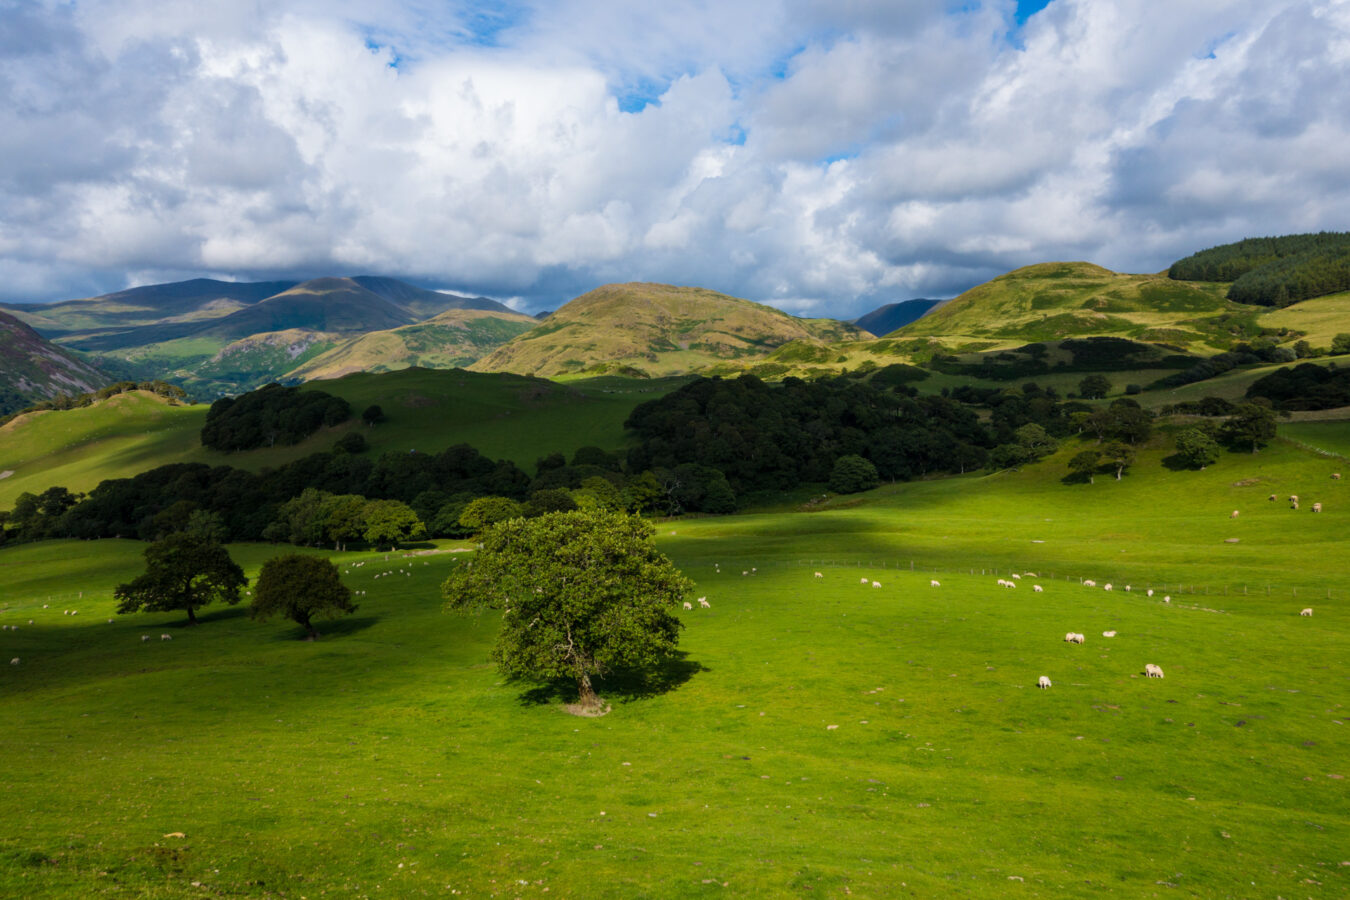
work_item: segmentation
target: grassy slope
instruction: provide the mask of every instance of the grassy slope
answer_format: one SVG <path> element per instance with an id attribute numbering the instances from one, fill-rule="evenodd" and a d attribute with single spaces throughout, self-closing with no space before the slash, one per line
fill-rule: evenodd
<path id="1" fill-rule="evenodd" d="M 538 322 L 529 316 L 480 310 L 450 310 L 424 322 L 386 331 L 373 332 L 348 341 L 310 360 L 286 373 L 287 377 L 304 380 L 329 379 L 356 372 L 381 372 L 416 366 L 428 368 L 448 368 L 465 366 L 476 361 L 514 337 L 536 326 Z"/>
<path id="2" fill-rule="evenodd" d="M 473 365 L 479 371 L 531 372 L 543 376 L 575 374 L 591 371 L 598 374 L 617 366 L 632 366 L 652 375 L 669 375 L 703 370 L 730 362 L 740 365 L 763 357 L 775 348 L 794 340 L 817 342 L 855 339 L 866 335 L 861 330 L 834 320 L 800 320 L 773 308 L 699 288 L 637 283 L 603 286 L 569 302 L 543 322 Z"/>
<path id="3" fill-rule="evenodd" d="M 27 415 L 0 428 L 0 470 L 14 473 L 0 480 L 0 509 L 9 509 L 18 493 L 62 485 L 74 491 L 88 491 L 104 478 L 125 477 L 169 462 L 188 461 L 230 465 L 253 470 L 276 465 L 331 447 L 338 436 L 359 429 L 371 444 L 370 454 L 417 449 L 427 453 L 458 443 L 469 443 L 490 457 L 511 459 L 532 473 L 535 459 L 555 450 L 569 454 L 587 443 L 618 449 L 625 440 L 622 424 L 634 406 L 677 387 L 680 380 L 599 379 L 562 386 L 516 376 L 416 369 L 378 375 L 359 374 L 315 386 L 348 400 L 356 415 L 372 404 L 380 404 L 390 420 L 374 428 L 365 428 L 356 420 L 321 432 L 292 447 L 223 454 L 201 448 L 197 440 L 208 408 L 204 405 L 171 407 L 158 398 L 137 391 L 85 409 Z"/>
<path id="4" fill-rule="evenodd" d="M 0 892 L 34 898 L 102 894 L 172 898 L 214 891 L 236 896 L 413 896 L 427 894 L 620 897 L 775 896 L 1148 896 L 1158 892 L 1180 897 L 1346 895 L 1350 805 L 1341 780 L 1350 751 L 1342 707 L 1350 647 L 1349 578 L 1334 561 L 1350 512 L 1350 483 L 1328 483 L 1323 459 L 1280 445 L 1255 457 L 1231 455 L 1204 473 L 1171 473 L 1149 452 L 1126 480 L 1063 486 L 1063 459 L 1018 473 L 883 488 L 835 511 L 706 519 L 661 525 L 659 541 L 713 605 L 686 615 L 685 664 L 673 690 L 638 700 L 609 685 L 615 711 L 601 720 L 574 719 L 504 683 L 487 662 L 493 619 L 443 615 L 437 597 L 450 555 L 413 561 L 410 575 L 371 577 L 407 564 L 378 556 L 346 577 L 367 594 L 358 613 L 315 645 L 296 641 L 297 629 L 220 610 L 194 631 L 172 616 L 133 616 L 108 624 L 110 586 L 138 571 L 138 544 L 114 541 L 3 549 L 0 564 L 8 590 L 0 618 L 24 624 L 0 643 L 21 665 L 0 667 L 0 756 L 6 760 L 6 829 L 0 839 Z M 1084 588 L 1064 575 L 1170 585 L 1174 602 Z M 1264 501 L 1269 490 L 1321 493 L 1329 508 L 1321 517 Z M 1041 572 L 1045 593 L 996 588 L 990 566 Z M 275 548 L 232 548 L 251 574 Z M 938 590 L 908 560 L 942 568 Z M 1163 665 L 1166 680 L 1140 678 L 1145 661 Z M 1068 629 L 1089 635 L 1082 648 L 1061 642 Z M 1210 586 L 1210 595 L 1177 592 L 1178 583 Z M 1055 680 L 1050 692 L 1033 689 L 1040 673 Z"/>
<path id="5" fill-rule="evenodd" d="M 1328 348 L 1335 335 L 1341 333 L 1350 333 L 1350 292 L 1306 300 L 1285 308 L 1264 313 L 1260 321 L 1268 327 L 1284 327 L 1304 332 L 1306 340 L 1314 347 Z"/>

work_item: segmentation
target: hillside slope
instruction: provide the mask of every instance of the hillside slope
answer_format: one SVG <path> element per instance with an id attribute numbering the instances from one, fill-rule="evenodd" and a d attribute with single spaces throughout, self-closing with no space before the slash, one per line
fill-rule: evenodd
<path id="1" fill-rule="evenodd" d="M 303 381 L 336 378 L 356 372 L 383 372 L 415 366 L 442 369 L 467 366 L 538 324 L 534 318 L 516 313 L 477 309 L 452 309 L 424 322 L 389 330 L 373 332 L 349 340 L 307 361 L 286 373 L 286 379 Z"/>
<path id="2" fill-rule="evenodd" d="M 78 394 L 94 390 L 112 381 L 104 373 L 70 353 L 45 340 L 29 326 L 11 315 L 0 313 L 0 415 L 26 406 L 25 400 L 47 399 L 62 394 Z"/>
<path id="3" fill-rule="evenodd" d="M 853 324 L 875 336 L 884 336 L 920 318 L 944 301 L 931 299 L 914 299 L 884 305 L 855 320 Z"/>
<path id="4" fill-rule="evenodd" d="M 750 362 L 791 341 L 826 342 L 866 338 L 868 334 L 851 325 L 831 319 L 799 319 L 771 307 L 700 288 L 643 283 L 605 285 L 565 304 L 541 323 L 470 367 L 475 370 L 532 373 L 543 377 L 636 370 L 647 375 L 670 375 L 711 369 L 728 362 Z"/>

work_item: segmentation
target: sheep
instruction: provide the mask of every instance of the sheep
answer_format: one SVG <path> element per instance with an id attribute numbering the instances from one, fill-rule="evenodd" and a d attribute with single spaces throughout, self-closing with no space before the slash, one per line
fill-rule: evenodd
<path id="1" fill-rule="evenodd" d="M 160 641 L 172 641 L 172 636 L 168 634 L 160 634 Z"/>
<path id="2" fill-rule="evenodd" d="M 1319 502 L 1315 502 L 1312 507 L 1312 512 L 1316 513 L 1320 513 L 1322 510 L 1322 504 Z"/>
<path id="3" fill-rule="evenodd" d="M 1041 675 L 1038 680 L 1038 688 L 1042 689 L 1046 689 L 1052 686 L 1051 680 L 1047 676 Z"/>
<path id="4" fill-rule="evenodd" d="M 930 587 L 941 587 L 940 582 L 936 580 L 930 580 Z"/>
<path id="5" fill-rule="evenodd" d="M 1113 587 L 1111 583 L 1106 583 L 1108 584 L 1105 584 L 1103 589 L 1106 591 L 1112 591 Z"/>
<path id="6" fill-rule="evenodd" d="M 1171 600 L 1170 595 L 1165 595 L 1163 599 L 1164 604 L 1165 603 L 1169 603 L 1170 605 Z"/>
<path id="7" fill-rule="evenodd" d="M 743 570 L 742 573 L 743 576 L 747 576 L 749 575 L 749 571 L 747 570 Z"/>
<path id="8" fill-rule="evenodd" d="M 870 585 L 874 588 L 881 588 L 882 586 L 880 582 L 876 581 L 872 581 Z"/>
<path id="9" fill-rule="evenodd" d="M 1127 592 L 1131 592 L 1132 588 L 1131 585 L 1127 585 L 1123 589 Z"/>
<path id="10" fill-rule="evenodd" d="M 1154 596 L 1154 590 L 1149 588 L 1146 592 L 1146 596 L 1150 598 Z"/>
<path id="11" fill-rule="evenodd" d="M 818 571 L 817 570 L 814 574 L 814 578 L 821 579 L 823 579 L 824 576 L 822 572 Z"/>
<path id="12" fill-rule="evenodd" d="M 1164 678 L 1163 670 L 1155 664 L 1150 663 L 1145 665 L 1145 673 L 1148 678 Z"/>
<path id="13" fill-rule="evenodd" d="M 1273 502 L 1277 499 L 1277 495 L 1272 493 L 1269 497 L 1269 501 Z"/>
<path id="14" fill-rule="evenodd" d="M 1230 515 L 1230 519 L 1237 519 L 1239 516 L 1239 510 L 1233 510 Z"/>
<path id="15" fill-rule="evenodd" d="M 146 642 L 150 639 L 150 635 L 143 634 L 140 639 L 142 642 Z"/>
<path id="16" fill-rule="evenodd" d="M 1072 643 L 1081 644 L 1085 643 L 1085 636 L 1080 633 L 1068 632 L 1063 641 Z"/>
<path id="17" fill-rule="evenodd" d="M 1307 617 L 1312 617 L 1312 608 L 1305 608 L 1300 612 L 1300 616 Z"/>
<path id="18" fill-rule="evenodd" d="M 1117 632 L 1114 630 L 1110 630 L 1102 632 L 1103 637 L 1111 638 L 1116 636 Z"/>
<path id="19" fill-rule="evenodd" d="M 870 579 L 866 577 L 862 577 L 859 582 L 864 585 L 868 583 Z"/>
<path id="20" fill-rule="evenodd" d="M 683 608 L 686 610 L 692 610 L 692 604 L 686 600 L 683 604 Z"/>
<path id="21" fill-rule="evenodd" d="M 1033 591 L 1038 593 L 1043 592 L 1043 587 L 1036 583 L 1033 587 Z"/>
<path id="22" fill-rule="evenodd" d="M 1293 510 L 1297 510 L 1299 509 L 1299 505 L 1297 501 L 1295 501 L 1291 503 L 1291 507 L 1289 507 Z"/>
<path id="23" fill-rule="evenodd" d="M 701 608 L 710 608 L 710 603 L 708 602 L 706 597 L 700 597 L 696 600 Z"/>
<path id="24" fill-rule="evenodd" d="M 16 666 L 20 664 L 20 658 L 11 658 L 10 665 Z"/>
<path id="25" fill-rule="evenodd" d="M 1332 480 L 1339 480 L 1341 479 L 1341 475 L 1338 471 L 1337 473 L 1333 473 L 1331 476 Z"/>
<path id="26" fill-rule="evenodd" d="M 1018 586 L 1014 581 L 1007 581 L 1004 586 L 1007 588 L 1014 589 Z"/>
<path id="27" fill-rule="evenodd" d="M 78 615 L 78 610 L 71 610 L 70 615 L 74 616 Z"/>
<path id="28" fill-rule="evenodd" d="M 1014 573 L 1010 576 L 1014 579 L 1016 579 L 1020 580 L 1021 576 L 1018 574 Z"/>
<path id="29" fill-rule="evenodd" d="M 1084 586 L 1089 587 L 1096 587 L 1096 582 L 1089 579 L 1082 582 Z"/>
<path id="30" fill-rule="evenodd" d="M 1292 495 L 1292 493 L 1289 497 L 1289 502 L 1293 503 L 1297 503 L 1299 499 L 1298 495 Z"/>

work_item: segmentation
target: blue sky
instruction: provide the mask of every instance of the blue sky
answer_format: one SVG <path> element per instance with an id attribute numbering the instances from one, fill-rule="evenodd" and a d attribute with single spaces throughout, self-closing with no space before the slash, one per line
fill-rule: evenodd
<path id="1" fill-rule="evenodd" d="M 197 276 L 250 279 L 369 273 L 404 277 L 423 285 L 514 299 L 524 309 L 550 308 L 603 282 L 642 280 L 705 286 L 805 314 L 853 317 L 885 301 L 950 295 L 1022 264 L 1084 258 L 1120 271 L 1156 271 L 1188 252 L 1250 235 L 1350 229 L 1350 94 L 1350 8 L 1339 0 L 1052 0 L 911 0 L 746 0 L 733 4 L 688 0 L 636 5 L 622 0 L 395 0 L 281 0 L 263 5 L 228 2 L 4 0 L 0 48 L 0 301 L 54 300 Z"/>

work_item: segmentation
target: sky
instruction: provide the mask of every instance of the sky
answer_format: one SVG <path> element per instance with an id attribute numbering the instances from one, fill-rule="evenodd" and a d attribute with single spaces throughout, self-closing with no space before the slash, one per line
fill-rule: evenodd
<path id="1" fill-rule="evenodd" d="M 885 302 L 948 296 L 1022 265 L 1084 259 L 1121 272 L 1157 272 L 1182 255 L 1244 237 L 1350 227 L 1350 0 L 668 0 L 652 4 L 618 0 L 269 0 L 265 4 L 226 0 L 0 0 L 0 302 L 44 302 L 193 277 L 252 280 L 367 274 L 396 276 L 430 288 L 499 297 L 526 311 L 546 310 L 605 282 L 651 281 L 707 287 L 804 315 L 854 318 Z"/>

